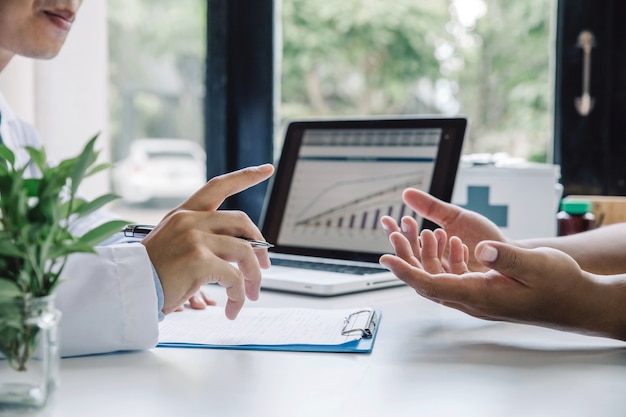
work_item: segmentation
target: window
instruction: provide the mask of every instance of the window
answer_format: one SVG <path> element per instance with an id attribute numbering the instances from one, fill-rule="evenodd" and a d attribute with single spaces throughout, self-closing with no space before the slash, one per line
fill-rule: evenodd
<path id="1" fill-rule="evenodd" d="M 266 154 L 248 146 L 250 142 L 268 140 L 263 125 L 272 124 L 270 112 L 263 110 L 271 106 L 268 77 L 249 78 L 267 70 L 270 53 L 276 53 L 276 113 L 280 122 L 296 117 L 325 116 L 424 114 L 466 114 L 471 122 L 464 153 L 490 153 L 501 152 L 535 161 L 552 161 L 553 111 L 552 24 L 556 0 L 530 0 L 522 3 L 499 0 L 397 0 L 392 4 L 378 0 L 346 0 L 341 2 L 294 0 L 261 1 L 253 12 L 247 10 L 243 1 L 161 0 L 157 2 L 110 0 L 111 128 L 113 160 L 123 159 L 131 141 L 138 138 L 171 137 L 193 140 L 203 145 L 203 122 L 214 115 L 220 122 L 207 131 L 218 138 L 209 138 L 209 165 L 230 170 L 256 162 Z M 211 50 L 222 54 L 209 71 L 207 81 L 225 79 L 224 85 L 210 85 L 209 101 L 217 101 L 219 108 L 210 107 L 202 114 L 207 7 L 212 24 L 209 38 L 223 49 Z M 280 23 L 273 26 L 276 33 L 276 52 L 265 39 L 272 6 L 279 14 Z M 258 196 L 235 206 L 251 213 L 262 204 L 261 189 Z M 274 132 L 276 150 L 280 145 L 281 131 Z M 211 159 L 219 156 L 226 159 L 223 167 Z"/>
<path id="2" fill-rule="evenodd" d="M 112 158 L 116 165 L 124 166 L 131 163 L 129 154 L 132 144 L 140 139 L 162 139 L 164 149 L 178 149 L 165 139 L 174 139 L 180 142 L 179 149 L 188 149 L 188 140 L 198 145 L 194 152 L 204 152 L 203 112 L 206 23 L 206 2 L 199 0 L 139 0 L 130 2 L 122 0 L 109 0 L 108 7 L 110 82 L 110 115 Z M 117 204 L 117 210 L 131 220 L 145 222 L 152 218 L 157 222 L 166 211 L 189 195 L 188 187 L 166 190 L 162 183 L 160 190 L 165 192 L 151 195 L 168 195 L 172 198 L 146 200 L 136 197 L 143 204 Z M 171 172 L 183 172 L 189 159 L 187 154 L 171 154 L 168 163 L 172 165 Z M 143 178 L 124 178 L 129 183 L 143 184 Z M 113 180 L 113 189 L 118 192 L 127 190 Z M 128 170 L 128 175 L 140 175 L 140 170 Z M 204 165 L 204 154 L 197 159 Z M 192 182 L 196 188 L 198 183 L 195 178 Z"/>
<path id="3" fill-rule="evenodd" d="M 308 116 L 423 114 L 467 115 L 471 123 L 464 153 L 485 153 L 506 152 L 513 156 L 536 161 L 551 161 L 553 93 L 551 59 L 552 49 L 551 31 L 555 0 L 532 0 L 521 2 L 501 0 L 397 0 L 392 3 L 380 0 L 344 0 L 340 2 L 301 0 L 282 0 L 281 119 Z"/>

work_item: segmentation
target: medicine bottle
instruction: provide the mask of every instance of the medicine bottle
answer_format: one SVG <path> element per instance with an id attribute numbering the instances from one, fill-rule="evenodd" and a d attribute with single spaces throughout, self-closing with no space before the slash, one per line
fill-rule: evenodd
<path id="1" fill-rule="evenodd" d="M 586 200 L 575 200 L 566 198 L 561 201 L 561 211 L 557 214 L 558 234 L 560 236 L 569 235 L 596 228 L 595 217 L 591 210 L 592 205 L 590 201 Z"/>

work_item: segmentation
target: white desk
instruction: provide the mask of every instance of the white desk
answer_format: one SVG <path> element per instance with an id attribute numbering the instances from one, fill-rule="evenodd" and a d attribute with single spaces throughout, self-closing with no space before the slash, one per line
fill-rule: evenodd
<path id="1" fill-rule="evenodd" d="M 574 335 L 534 327 L 482 321 L 440 306 L 419 297 L 409 288 L 403 287 L 326 299 L 264 292 L 260 301 L 246 306 L 295 306 L 328 308 L 373 305 L 384 311 L 373 354 L 347 354 L 158 348 L 148 351 L 66 359 L 62 361 L 60 386 L 49 405 L 43 410 L 21 414 L 30 416 L 71 417 L 128 416 L 138 417 L 207 416 L 267 417 L 402 416 L 476 416 L 485 417 L 538 416 L 597 417 L 626 415 L 626 343 Z M 210 291 L 221 300 L 223 296 L 221 288 L 211 287 Z"/>

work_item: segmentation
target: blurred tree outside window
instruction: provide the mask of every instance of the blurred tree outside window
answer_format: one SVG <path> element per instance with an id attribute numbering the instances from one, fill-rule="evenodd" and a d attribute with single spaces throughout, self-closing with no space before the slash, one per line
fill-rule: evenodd
<path id="1" fill-rule="evenodd" d="M 501 152 L 535 161 L 551 161 L 553 92 L 552 77 L 552 23 L 555 0 L 529 0 L 521 2 L 502 0 L 397 0 L 391 3 L 380 0 L 344 0 L 337 2 L 322 0 L 281 0 L 282 29 L 279 34 L 282 46 L 280 121 L 292 118 L 319 116 L 431 114 L 451 115 L 462 114 L 469 117 L 470 125 L 464 153 L 490 153 Z"/>
<path id="2" fill-rule="evenodd" d="M 109 0 L 110 86 L 111 118 L 111 132 L 114 144 L 114 155 L 118 158 L 125 156 L 131 141 L 137 138 L 182 138 L 191 140 L 203 146 L 203 120 L 204 72 L 206 28 L 206 2 L 199 0 L 135 0 L 131 2 L 120 0 Z"/>
<path id="3" fill-rule="evenodd" d="M 170 138 L 191 140 L 204 148 L 203 115 L 204 83 L 204 67 L 206 51 L 206 2 L 201 0 L 108 0 L 109 49 L 110 81 L 109 90 L 110 112 L 110 124 L 113 160 L 116 164 L 128 157 L 131 143 L 140 138 Z M 151 217 L 159 219 L 167 205 Z M 146 212 L 137 214 L 146 222 Z M 134 218 L 136 213 L 132 212 L 127 217 Z M 166 202 L 170 206 L 175 202 Z"/>

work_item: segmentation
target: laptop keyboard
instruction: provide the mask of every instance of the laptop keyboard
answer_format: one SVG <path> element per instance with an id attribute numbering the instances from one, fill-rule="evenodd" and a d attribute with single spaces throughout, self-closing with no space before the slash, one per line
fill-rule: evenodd
<path id="1" fill-rule="evenodd" d="M 382 267 L 373 267 L 350 265 L 345 265 L 296 260 L 290 259 L 272 258 L 272 264 L 278 266 L 294 267 L 304 269 L 325 271 L 350 274 L 365 275 L 386 272 L 389 271 Z"/>

